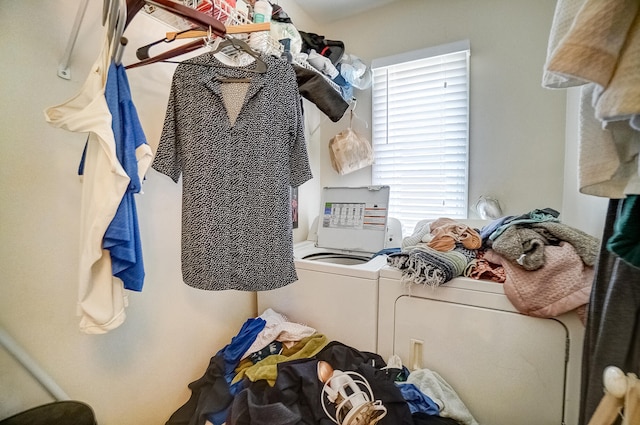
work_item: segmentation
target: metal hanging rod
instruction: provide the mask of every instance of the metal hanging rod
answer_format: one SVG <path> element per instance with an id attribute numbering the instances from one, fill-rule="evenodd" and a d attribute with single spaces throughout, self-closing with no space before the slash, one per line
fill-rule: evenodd
<path id="1" fill-rule="evenodd" d="M 88 0 L 81 0 L 76 16 L 75 20 L 67 46 L 63 57 L 58 67 L 57 74 L 60 77 L 67 80 L 71 79 L 71 73 L 68 66 L 77 38 L 80 26 L 83 20 L 88 4 Z"/>

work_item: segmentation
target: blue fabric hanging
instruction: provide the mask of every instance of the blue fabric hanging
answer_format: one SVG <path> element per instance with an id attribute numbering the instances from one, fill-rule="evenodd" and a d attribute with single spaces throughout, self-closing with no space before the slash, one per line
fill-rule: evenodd
<path id="1" fill-rule="evenodd" d="M 132 101 L 129 83 L 124 66 L 112 62 L 108 74 L 105 93 L 107 103 L 112 115 L 112 127 L 116 144 L 116 157 L 131 180 L 116 213 L 104 236 L 103 248 L 110 250 L 112 263 L 112 274 L 123 281 L 125 289 L 141 292 L 145 275 L 137 212 L 134 194 L 141 192 L 141 183 L 138 172 L 136 149 L 147 142 L 139 120 L 136 108 Z"/>

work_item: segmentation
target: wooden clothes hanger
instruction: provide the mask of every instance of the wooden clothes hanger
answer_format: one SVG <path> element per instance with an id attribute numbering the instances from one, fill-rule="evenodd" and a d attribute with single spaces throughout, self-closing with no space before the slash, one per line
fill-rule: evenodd
<path id="1" fill-rule="evenodd" d="M 188 32 L 192 30 L 186 30 L 182 32 L 173 33 L 176 35 L 172 38 L 166 37 L 166 38 L 158 40 L 143 46 L 139 47 L 136 51 L 136 57 L 140 60 L 144 60 L 149 58 L 149 49 L 154 46 L 161 43 L 169 43 L 175 40 L 177 35 L 181 34 L 184 32 Z"/>
<path id="2" fill-rule="evenodd" d="M 169 0 L 126 0 L 126 17 L 125 28 L 129 24 L 135 15 L 143 8 L 145 4 L 150 4 L 182 17 L 195 24 L 202 29 L 207 29 L 213 34 L 217 36 L 226 36 L 226 27 L 218 20 L 208 15 L 186 6 Z M 165 60 L 197 50 L 205 45 L 204 40 L 198 40 L 170 50 L 157 56 L 148 58 L 139 62 L 126 66 L 127 69 L 133 68 Z"/>
<path id="3" fill-rule="evenodd" d="M 262 23 L 256 23 L 227 26 L 227 34 L 236 34 L 257 32 L 264 31 L 269 31 L 271 27 L 271 22 L 266 22 Z M 192 30 L 194 29 L 177 32 L 166 32 L 166 40 L 172 41 L 176 39 L 193 38 L 203 37 L 207 36 L 207 32 L 202 30 Z"/>
<path id="4" fill-rule="evenodd" d="M 170 50 L 157 55 L 126 66 L 125 69 L 131 69 L 143 66 L 154 63 L 165 61 L 172 58 L 188 53 L 192 52 L 201 48 L 206 45 L 205 41 L 201 39 L 189 43 Z"/>
<path id="5" fill-rule="evenodd" d="M 167 32 L 165 38 L 152 42 L 137 49 L 136 54 L 139 60 L 144 60 L 149 58 L 149 49 L 154 46 L 163 43 L 170 43 L 178 39 L 210 37 L 211 35 L 208 31 L 188 29 L 177 32 Z M 233 34 L 248 33 L 260 31 L 270 31 L 270 22 L 265 23 L 238 25 L 231 26 L 227 28 L 227 34 Z"/>

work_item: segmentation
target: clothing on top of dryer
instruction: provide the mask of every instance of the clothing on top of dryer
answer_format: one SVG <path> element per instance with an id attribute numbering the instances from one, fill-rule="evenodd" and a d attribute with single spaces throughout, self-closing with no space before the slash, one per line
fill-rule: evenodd
<path id="1" fill-rule="evenodd" d="M 524 225 L 533 223 L 550 222 L 559 222 L 559 212 L 551 208 L 546 208 L 542 209 L 535 209 L 527 213 L 516 216 L 503 217 L 496 219 L 491 223 L 500 223 L 500 225 L 493 229 L 491 234 L 489 236 L 489 240 L 493 241 L 502 234 L 502 232 L 510 226 L 517 225 Z M 494 227 L 492 224 L 488 226 Z"/>
<path id="2" fill-rule="evenodd" d="M 476 258 L 470 261 L 463 274 L 467 277 L 479 280 L 487 280 L 500 283 L 504 283 L 506 279 L 506 273 L 504 267 L 498 264 L 493 263 L 485 258 L 486 251 L 482 249 L 477 251 Z"/>
<path id="3" fill-rule="evenodd" d="M 429 226 L 431 237 L 427 245 L 430 247 L 439 251 L 449 251 L 455 248 L 458 243 L 468 249 L 477 249 L 481 248 L 482 242 L 480 235 L 472 228 L 455 220 L 443 217 L 431 222 Z"/>
<path id="4" fill-rule="evenodd" d="M 398 253 L 393 253 L 387 257 L 388 264 L 397 268 L 403 271 L 403 280 L 407 283 L 424 284 L 432 286 L 439 286 L 449 281 L 454 278 L 462 275 L 469 262 L 475 258 L 475 251 L 459 246 L 450 251 L 444 252 L 433 249 L 426 245 L 412 247 Z"/>
<path id="5" fill-rule="evenodd" d="M 412 235 L 405 237 L 402 241 L 402 251 L 389 254 L 387 260 L 388 264 L 403 271 L 403 280 L 407 283 L 426 284 L 432 286 L 439 286 L 463 274 L 468 264 L 476 258 L 477 250 L 482 246 L 480 234 L 474 229 L 459 221 L 444 217 L 433 220 L 423 220 L 418 222 Z"/>
<path id="6" fill-rule="evenodd" d="M 506 279 L 504 284 L 505 294 L 516 308 L 521 312 L 535 317 L 554 317 L 577 308 L 583 322 L 586 315 L 585 308 L 589 301 L 594 273 L 594 268 L 584 264 L 571 244 L 563 242 L 558 246 L 545 246 L 547 260 L 544 266 L 534 271 L 528 271 L 509 261 L 493 250 L 487 251 L 486 256 L 488 260 L 502 265 L 506 271 Z"/>
<path id="7" fill-rule="evenodd" d="M 286 61 L 271 56 L 262 58 L 268 68 L 266 72 L 253 74 L 241 68 L 231 68 L 219 62 L 211 51 L 178 65 L 174 74 L 165 120 L 158 150 L 152 167 L 177 182 L 182 175 L 183 192 L 182 209 L 182 273 L 185 284 L 207 290 L 225 290 L 230 289 L 252 291 L 270 290 L 290 284 L 297 279 L 293 256 L 293 235 L 290 204 L 290 186 L 297 187 L 312 177 L 307 154 L 300 99 L 294 71 Z M 252 79 L 245 96 L 240 96 L 243 105 L 235 122 L 231 122 L 225 106 L 222 78 L 248 78 Z"/>
<path id="8" fill-rule="evenodd" d="M 590 296 L 594 262 L 599 248 L 599 239 L 560 222 L 557 211 L 547 208 L 534 210 L 526 214 L 495 219 L 477 231 L 447 218 L 419 221 L 412 236 L 404 238 L 402 251 L 387 256 L 387 264 L 402 271 L 402 281 L 409 284 L 421 284 L 439 286 L 459 276 L 504 283 L 507 298 L 519 312 L 536 317 L 555 317 L 576 308 L 584 323 L 584 312 Z M 448 235 L 446 240 L 439 241 L 436 245 L 445 248 L 453 244 L 454 248 L 450 251 L 439 251 L 431 247 L 432 243 L 442 232 L 444 223 L 452 229 L 464 229 L 466 240 L 456 239 L 457 232 Z M 479 237 L 492 239 L 491 248 L 481 243 Z M 465 249 L 465 244 L 473 243 L 478 249 Z"/>
<path id="9" fill-rule="evenodd" d="M 571 244 L 584 263 L 589 266 L 593 266 L 599 249 L 599 239 L 592 236 L 580 230 L 559 222 L 538 222 L 534 223 L 506 225 L 506 229 L 498 237 L 494 239 L 491 248 L 506 258 L 528 270 L 535 270 L 545 265 L 545 247 L 551 245 L 556 246 L 563 242 L 567 242 Z"/>

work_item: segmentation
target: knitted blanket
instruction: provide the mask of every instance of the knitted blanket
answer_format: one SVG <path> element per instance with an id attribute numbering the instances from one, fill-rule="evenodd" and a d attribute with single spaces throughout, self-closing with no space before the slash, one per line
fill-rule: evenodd
<path id="1" fill-rule="evenodd" d="M 496 252 L 512 262 L 530 271 L 537 270 L 545 265 L 545 246 L 552 245 L 558 245 L 562 242 L 567 242 L 573 246 L 585 265 L 593 266 L 598 252 L 600 244 L 598 239 L 580 230 L 561 223 L 548 221 L 548 222 L 531 223 L 524 225 L 516 225 L 508 226 L 502 234 L 493 241 L 492 248 Z"/>

